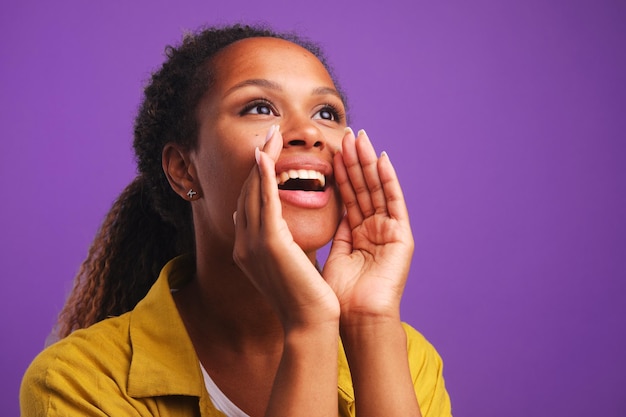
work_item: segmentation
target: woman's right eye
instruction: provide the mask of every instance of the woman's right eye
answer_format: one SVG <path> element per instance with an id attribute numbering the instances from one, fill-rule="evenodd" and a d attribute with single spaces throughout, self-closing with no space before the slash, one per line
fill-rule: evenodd
<path id="1" fill-rule="evenodd" d="M 276 116 L 277 113 L 269 102 L 264 100 L 259 101 L 255 101 L 249 104 L 242 110 L 240 114 L 243 115 L 249 114 L 256 115 L 272 115 Z"/>

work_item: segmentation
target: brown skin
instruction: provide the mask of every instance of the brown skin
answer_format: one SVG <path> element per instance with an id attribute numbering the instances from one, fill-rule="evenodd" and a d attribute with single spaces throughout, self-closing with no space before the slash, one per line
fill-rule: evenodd
<path id="1" fill-rule="evenodd" d="M 405 336 L 399 320 L 399 306 L 414 244 L 398 180 L 387 157 L 377 157 L 365 133 L 356 141 L 351 131 L 345 131 L 344 106 L 326 69 L 313 54 L 287 41 L 271 38 L 251 38 L 231 44 L 212 59 L 215 82 L 198 107 L 197 116 L 200 124 L 198 146 L 189 152 L 170 144 L 163 151 L 163 167 L 174 190 L 184 199 L 190 187 L 199 193 L 192 200 L 197 256 L 197 277 L 175 294 L 175 299 L 200 359 L 222 391 L 249 415 L 308 415 L 313 408 L 324 416 L 337 415 L 337 342 L 341 331 L 353 374 L 359 415 L 420 415 L 408 370 Z M 280 199 L 276 181 L 276 168 L 297 157 L 328 166 L 327 179 L 337 178 L 337 189 L 325 204 L 311 208 Z M 316 251 L 334 237 L 334 243 L 323 276 L 312 266 Z M 342 198 L 348 214 L 342 221 Z M 340 111 L 333 116 L 328 105 Z M 266 132 L 273 132 L 265 144 Z"/>
<path id="2" fill-rule="evenodd" d="M 193 206 L 196 225 L 199 221 L 208 234 L 221 237 L 215 242 L 220 248 L 233 246 L 234 232 L 232 216 L 243 184 L 254 164 L 254 148 L 263 147 L 267 131 L 273 125 L 278 123 L 285 142 L 281 158 L 294 153 L 311 154 L 332 164 L 333 151 L 340 146 L 346 119 L 335 121 L 316 118 L 327 102 L 345 111 L 341 99 L 333 93 L 313 94 L 314 90 L 321 87 L 335 91 L 335 86 L 324 67 L 315 56 L 298 46 L 282 40 L 270 38 L 240 41 L 227 48 L 212 59 L 217 76 L 214 86 L 202 101 L 198 109 L 200 128 L 198 147 L 191 156 L 191 161 L 198 169 L 196 187 L 200 193 L 212 197 L 197 201 Z M 307 252 L 314 251 L 332 238 L 340 218 L 340 201 L 334 199 L 325 209 L 305 213 L 293 207 L 283 207 L 283 217 L 298 224 L 291 224 L 294 239 L 304 247 L 308 243 Z M 245 116 L 239 115 L 246 105 L 258 98 L 269 99 L 277 115 L 254 114 L 260 109 L 253 109 Z M 249 80 L 266 80 L 275 83 L 282 91 L 263 86 L 239 84 Z M 258 48 L 256 43 L 271 44 L 274 48 Z M 307 143 L 291 145 L 290 140 L 301 140 Z"/>

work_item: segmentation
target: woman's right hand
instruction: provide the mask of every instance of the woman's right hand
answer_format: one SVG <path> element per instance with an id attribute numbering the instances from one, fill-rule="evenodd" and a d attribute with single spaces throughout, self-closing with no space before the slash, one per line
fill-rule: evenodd
<path id="1" fill-rule="evenodd" d="M 243 186 L 238 200 L 237 209 L 233 216 L 235 224 L 235 241 L 233 257 L 238 266 L 244 271 L 253 284 L 274 308 L 285 328 L 298 327 L 319 324 L 337 323 L 339 319 L 339 303 L 335 294 L 303 251 L 294 240 L 287 224 L 282 215 L 282 207 L 278 192 L 275 170 L 275 163 L 279 156 L 283 146 L 283 140 L 278 127 L 273 125 L 268 134 L 268 138 L 262 150 L 255 148 L 255 158 L 256 162 Z"/>

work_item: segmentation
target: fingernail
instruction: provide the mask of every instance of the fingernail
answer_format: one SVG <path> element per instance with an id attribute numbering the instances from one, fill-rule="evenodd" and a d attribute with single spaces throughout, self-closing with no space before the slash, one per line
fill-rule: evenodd
<path id="1" fill-rule="evenodd" d="M 344 129 L 344 134 L 350 134 L 354 135 L 354 133 L 352 129 L 349 126 Z"/>
<path id="2" fill-rule="evenodd" d="M 255 150 L 255 158 L 257 165 L 260 164 L 260 151 L 259 147 L 256 147 Z"/>
<path id="3" fill-rule="evenodd" d="M 386 151 L 382 151 L 380 156 L 381 158 L 384 157 L 388 159 L 389 159 L 389 157 Z"/>
<path id="4" fill-rule="evenodd" d="M 363 135 L 367 135 L 366 131 L 364 129 L 360 129 L 358 132 L 357 137 Z"/>
<path id="5" fill-rule="evenodd" d="M 233 218 L 233 222 L 236 226 L 236 221 L 237 211 L 234 211 L 232 216 Z"/>
<path id="6" fill-rule="evenodd" d="M 266 134 L 265 142 L 268 142 L 273 135 L 276 129 L 276 125 L 272 125 L 268 131 L 267 136 Z"/>

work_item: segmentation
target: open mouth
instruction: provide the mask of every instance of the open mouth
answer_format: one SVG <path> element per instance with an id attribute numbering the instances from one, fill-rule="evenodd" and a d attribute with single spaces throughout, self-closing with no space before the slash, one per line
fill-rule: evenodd
<path id="1" fill-rule="evenodd" d="M 326 183 L 326 178 L 321 172 L 313 170 L 300 169 L 298 170 L 287 170 L 277 175 L 278 188 L 283 190 L 316 191 L 324 191 Z"/>

